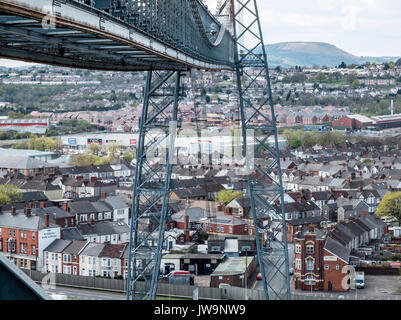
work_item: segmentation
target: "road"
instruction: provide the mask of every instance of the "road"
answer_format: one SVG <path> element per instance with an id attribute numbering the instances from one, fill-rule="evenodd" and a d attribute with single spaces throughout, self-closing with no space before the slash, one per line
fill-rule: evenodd
<path id="1" fill-rule="evenodd" d="M 46 292 L 50 295 L 54 294 L 60 296 L 66 296 L 68 300 L 126 300 L 125 294 L 122 293 L 92 290 L 86 289 L 82 289 L 67 287 L 57 286 L 56 289 L 47 289 Z"/>
<path id="2" fill-rule="evenodd" d="M 289 243 L 288 245 L 289 263 L 289 267 L 292 268 L 294 267 L 294 244 Z M 278 288 L 282 286 L 282 278 L 277 278 L 277 277 L 273 279 L 270 285 L 274 288 Z M 264 290 L 263 287 L 263 281 L 255 281 L 252 286 L 252 289 L 260 290 Z M 273 256 L 270 260 L 275 263 L 277 260 L 275 260 Z M 267 275 L 268 279 L 270 277 L 271 279 L 272 275 Z M 271 293 L 271 296 L 274 296 L 274 293 Z M 265 268 L 268 270 L 269 268 L 270 267 Z"/>

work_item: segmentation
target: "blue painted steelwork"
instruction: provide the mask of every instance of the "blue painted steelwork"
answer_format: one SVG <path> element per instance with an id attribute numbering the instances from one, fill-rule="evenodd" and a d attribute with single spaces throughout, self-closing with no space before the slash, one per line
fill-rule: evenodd
<path id="1" fill-rule="evenodd" d="M 234 37 L 211 15 L 200 0 L 41 0 L 37 2 L 29 0 L 0 0 L 0 56 L 50 64 L 89 69 L 121 71 L 148 71 L 144 105 L 141 121 L 132 211 L 127 299 L 154 299 L 156 294 L 165 225 L 168 218 L 168 200 L 171 187 L 171 148 L 161 146 L 176 133 L 169 126 L 171 122 L 176 124 L 178 101 L 181 95 L 180 84 L 181 73 L 190 69 L 217 70 L 236 70 L 241 112 L 244 150 L 249 170 L 249 184 L 247 193 L 250 197 L 257 239 L 258 257 L 267 299 L 290 299 L 288 254 L 282 181 L 276 184 L 269 174 L 275 169 L 281 180 L 277 130 L 265 49 L 262 36 L 256 0 L 226 0 L 224 6 L 229 5 Z M 253 165 L 252 159 L 270 159 L 267 166 Z M 256 142 L 255 157 L 251 157 L 250 146 Z M 269 147 L 268 137 L 274 137 L 275 148 Z M 165 150 L 165 154 L 156 154 Z"/>
<path id="2" fill-rule="evenodd" d="M 237 82 L 239 93 L 243 143 L 243 156 L 247 159 L 248 187 L 246 194 L 250 199 L 258 252 L 258 261 L 261 271 L 265 295 L 267 300 L 279 300 L 290 299 L 290 286 L 289 263 L 283 187 L 281 176 L 280 155 L 278 142 L 277 123 L 274 108 L 267 60 L 256 0 L 231 0 L 231 13 L 234 23 L 235 57 L 236 64 Z M 270 147 L 268 141 L 269 137 L 274 137 L 274 148 Z M 274 170 L 279 178 L 278 185 L 271 175 Z M 256 161 L 263 159 L 262 166 Z M 256 146 L 251 150 L 251 145 Z"/>
<path id="3" fill-rule="evenodd" d="M 15 265 L 11 262 L 0 252 L 0 300 L 52 300 L 46 292 Z"/>
<path id="4" fill-rule="evenodd" d="M 159 272 L 164 241 L 164 232 L 168 215 L 168 203 L 171 187 L 172 158 L 174 153 L 174 146 L 177 123 L 178 102 L 182 94 L 180 88 L 181 72 L 167 71 L 163 72 L 149 71 L 147 77 L 142 115 L 140 122 L 140 135 L 137 156 L 136 175 L 134 189 L 131 222 L 130 254 L 128 264 L 128 274 L 127 299 L 131 300 L 142 299 L 155 299 L 159 277 Z"/>
<path id="5" fill-rule="evenodd" d="M 185 70 L 189 68 L 212 69 L 233 68 L 232 37 L 208 11 L 199 0 L 174 0 L 170 1 L 148 0 L 97 0 L 87 1 L 65 0 L 61 1 L 41 0 L 39 8 L 35 2 L 26 0 L 0 1 L 0 55 L 25 60 L 80 68 L 131 71 L 137 71 L 153 69 L 178 70 Z"/>

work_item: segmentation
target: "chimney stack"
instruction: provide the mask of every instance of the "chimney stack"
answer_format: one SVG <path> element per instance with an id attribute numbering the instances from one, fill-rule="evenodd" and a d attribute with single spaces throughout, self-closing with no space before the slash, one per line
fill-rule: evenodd
<path id="1" fill-rule="evenodd" d="M 28 206 L 31 210 L 34 206 L 34 203 L 32 202 L 30 202 Z"/>
<path id="2" fill-rule="evenodd" d="M 45 226 L 48 227 L 49 227 L 50 223 L 49 219 L 50 217 L 48 213 L 47 212 L 44 216 L 45 222 Z"/>
<path id="3" fill-rule="evenodd" d="M 101 199 L 106 199 L 107 197 L 107 193 L 103 192 L 101 194 Z"/>
<path id="4" fill-rule="evenodd" d="M 45 207 L 46 209 L 46 202 L 42 201 L 41 203 L 40 201 L 40 208 L 44 209 Z"/>
<path id="5" fill-rule="evenodd" d="M 31 215 L 31 210 L 33 209 L 29 208 L 26 208 L 26 212 L 25 213 L 26 217 L 30 217 Z"/>
<path id="6" fill-rule="evenodd" d="M 11 213 L 14 217 L 16 214 L 16 208 L 17 207 L 13 206 L 11 208 Z"/>
<path id="7" fill-rule="evenodd" d="M 62 209 L 67 212 L 68 212 L 68 202 L 63 202 Z"/>

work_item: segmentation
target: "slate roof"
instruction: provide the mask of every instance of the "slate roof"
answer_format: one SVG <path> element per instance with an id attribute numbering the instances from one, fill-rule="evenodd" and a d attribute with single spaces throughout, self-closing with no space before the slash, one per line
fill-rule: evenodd
<path id="1" fill-rule="evenodd" d="M 106 221 L 102 222 L 98 222 L 93 224 L 86 223 L 82 223 L 76 226 L 79 232 L 82 236 L 86 236 L 97 235 L 97 236 L 117 234 L 125 233 L 129 233 L 130 227 L 129 229 L 128 225 L 123 222 L 113 222 Z"/>
<path id="2" fill-rule="evenodd" d="M 83 236 L 81 235 L 76 227 L 71 227 L 73 228 L 66 228 L 62 229 L 62 238 L 65 240 L 85 240 Z"/>
<path id="3" fill-rule="evenodd" d="M 324 248 L 342 260 L 347 263 L 349 263 L 350 255 L 350 250 L 334 239 L 332 237 L 328 236 L 326 240 Z"/>
<path id="4" fill-rule="evenodd" d="M 112 208 L 115 210 L 118 209 L 123 209 L 129 207 L 123 199 L 119 196 L 108 196 L 107 198 L 102 201 L 104 201 Z"/>
<path id="5" fill-rule="evenodd" d="M 76 255 L 84 248 L 87 243 L 86 241 L 81 241 L 73 240 L 75 241 L 71 241 L 70 245 L 64 249 L 64 253 Z"/>
<path id="6" fill-rule="evenodd" d="M 105 246 L 104 244 L 94 243 L 88 243 L 87 247 L 81 252 L 81 255 L 86 256 L 98 257 L 104 248 Z"/>
<path id="7" fill-rule="evenodd" d="M 100 257 L 105 257 L 117 259 L 122 257 L 121 256 L 123 255 L 126 244 L 107 244 L 103 249 L 99 256 Z"/>
<path id="8" fill-rule="evenodd" d="M 78 202 L 70 202 L 69 205 L 68 205 L 71 212 L 72 213 L 77 214 L 81 214 L 96 213 L 97 211 L 95 207 L 93 206 L 91 202 L 87 201 L 82 201 Z"/>
<path id="9" fill-rule="evenodd" d="M 22 198 L 21 202 L 25 202 L 42 201 L 48 201 L 48 199 L 46 195 L 43 192 L 39 191 L 33 191 L 31 192 L 21 192 Z"/>
<path id="10" fill-rule="evenodd" d="M 11 215 L 11 212 L 6 212 L 0 213 L 0 226 L 8 228 L 22 229 L 31 230 L 41 230 L 47 228 L 44 223 L 44 218 L 37 216 L 31 215 L 30 217 L 26 217 L 23 210 L 17 210 L 15 216 Z M 54 224 L 50 220 L 49 228 L 58 227 L 58 226 Z"/>
<path id="11" fill-rule="evenodd" d="M 64 249 L 68 247 L 72 242 L 67 240 L 57 239 L 56 239 L 47 247 L 43 250 L 45 251 L 58 253 L 62 253 Z"/>

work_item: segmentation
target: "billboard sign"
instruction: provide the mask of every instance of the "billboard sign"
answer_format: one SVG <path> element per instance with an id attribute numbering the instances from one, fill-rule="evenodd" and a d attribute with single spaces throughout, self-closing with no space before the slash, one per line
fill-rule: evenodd
<path id="1" fill-rule="evenodd" d="M 102 145 L 102 139 L 95 138 L 91 138 L 87 140 L 88 145 L 96 144 L 101 145 Z"/>
<path id="2" fill-rule="evenodd" d="M 77 143 L 77 139 L 75 138 L 68 138 L 68 144 L 71 145 L 76 145 Z"/>

